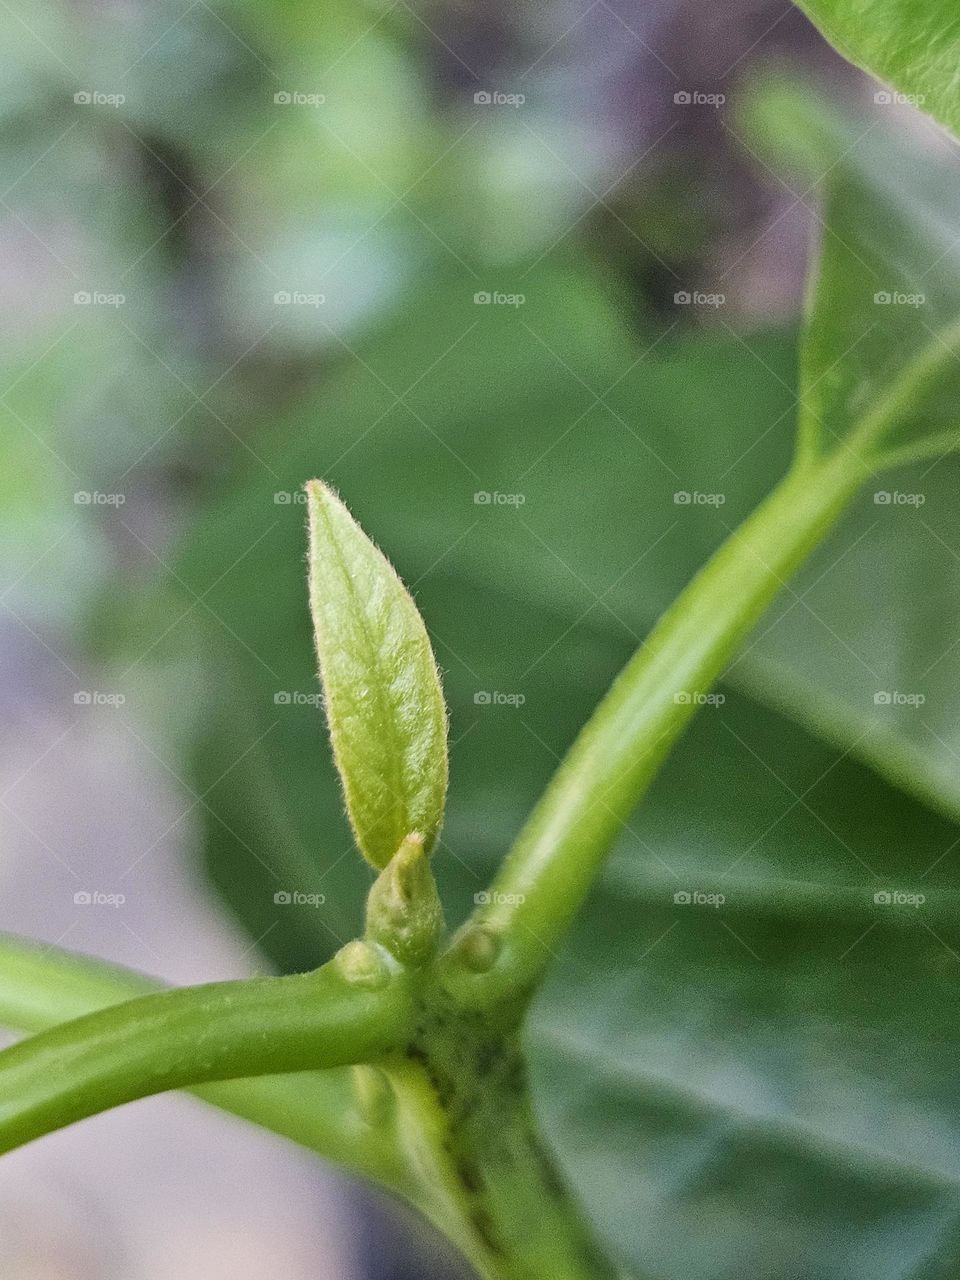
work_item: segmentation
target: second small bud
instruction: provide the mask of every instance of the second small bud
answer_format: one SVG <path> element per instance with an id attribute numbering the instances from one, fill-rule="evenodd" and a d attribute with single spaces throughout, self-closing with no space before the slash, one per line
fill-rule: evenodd
<path id="1" fill-rule="evenodd" d="M 423 836 L 415 832 L 407 836 L 371 888 L 367 903 L 367 938 L 385 947 L 404 965 L 422 966 L 434 956 L 444 928 L 443 912 L 427 855 Z"/>

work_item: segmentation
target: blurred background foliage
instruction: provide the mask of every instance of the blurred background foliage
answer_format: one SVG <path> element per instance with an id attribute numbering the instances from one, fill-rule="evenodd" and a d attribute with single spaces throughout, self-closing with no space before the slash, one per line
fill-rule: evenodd
<path id="1" fill-rule="evenodd" d="M 368 875 L 352 849 L 319 715 L 303 573 L 302 481 L 317 474 L 334 483 L 413 588 L 434 639 L 451 708 L 451 807 L 436 865 L 453 922 L 464 915 L 589 709 L 662 608 L 787 465 L 794 427 L 797 318 L 808 239 L 819 231 L 823 192 L 789 168 L 790 113 L 749 116 L 758 65 L 803 68 L 807 96 L 873 112 L 872 92 L 787 4 L 558 4 L 538 9 L 439 3 L 51 3 L 41 10 L 9 0 L 0 36 L 7 71 L 0 93 L 0 268 L 6 315 L 0 358 L 0 547 L 5 644 L 33 643 L 36 672 L 76 685 L 76 662 L 114 693 L 197 822 L 190 851 L 267 966 L 314 966 L 356 931 Z M 953 1001 L 960 944 L 953 870 L 960 806 L 954 636 L 960 587 L 954 462 L 897 479 L 925 503 L 879 511 L 868 493 L 727 675 L 722 709 L 703 714 L 621 841 L 578 936 L 537 1009 L 533 1051 L 544 1122 L 610 1247 L 629 1264 L 661 1277 L 948 1277 L 959 1247 L 960 1123 L 952 1048 L 938 1011 Z M 953 150 L 904 107 L 882 123 L 909 144 L 871 153 L 866 175 L 912 189 L 912 154 L 956 180 Z M 923 885 L 925 916 L 877 916 L 874 892 Z M 725 913 L 676 912 L 674 891 L 724 887 Z M 923 692 L 926 706 L 876 704 L 877 690 Z M 957 300 L 950 257 L 938 267 L 945 310 Z M 291 890 L 324 896 L 323 909 L 275 901 Z M 677 493 L 721 494 L 722 503 L 677 502 Z M 955 209 L 937 206 L 938 228 L 956 227 Z M 698 92 L 725 97 L 720 107 L 683 100 Z"/>

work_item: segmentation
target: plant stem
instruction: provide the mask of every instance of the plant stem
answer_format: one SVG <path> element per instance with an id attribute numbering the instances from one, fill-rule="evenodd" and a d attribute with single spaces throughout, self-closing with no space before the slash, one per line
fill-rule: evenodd
<path id="1" fill-rule="evenodd" d="M 418 1203 L 423 1190 L 414 1187 L 391 1128 L 382 1124 L 358 1098 L 352 1070 L 324 1070 L 220 1082 L 196 1087 L 190 1091 L 207 1103 L 282 1136 L 355 1173 L 377 1180 Z M 163 989 L 159 984 L 133 971 L 7 936 L 0 936 L 0 1026 L 37 1033 L 65 1021 Z"/>
<path id="2" fill-rule="evenodd" d="M 463 945 L 447 956 L 451 974 L 464 998 L 489 1006 L 511 993 L 522 1002 L 535 985 L 587 895 L 610 845 L 705 695 L 744 638 L 785 582 L 829 531 L 868 472 L 868 464 L 841 447 L 825 459 L 795 465 L 778 486 L 717 551 L 661 619 L 639 651 L 631 659 L 572 746 L 491 886 L 490 903 L 479 907 L 465 929 L 492 934 L 500 951 L 494 962 L 478 973 L 462 962 Z"/>
<path id="3" fill-rule="evenodd" d="M 398 1099 L 398 1127 L 417 1167 L 430 1158 L 434 1183 L 449 1207 L 431 1216 L 458 1244 L 485 1280 L 616 1280 L 616 1265 L 605 1257 L 579 1205 L 566 1186 L 538 1132 L 526 1085 L 526 1068 L 516 1032 L 506 1032 L 484 1013 L 464 1015 L 436 989 L 425 1002 L 417 1035 L 404 1057 L 386 1066 Z"/>
<path id="4" fill-rule="evenodd" d="M 0 1054 L 0 1153 L 64 1126 L 117 1105 L 168 1090 L 210 1082 L 357 1063 L 388 1054 L 410 1036 L 412 1007 L 408 980 L 395 966 L 385 967 L 383 978 L 348 972 L 338 957 L 321 969 L 306 975 L 211 984 L 148 995 L 83 1016 L 21 1041 Z"/>

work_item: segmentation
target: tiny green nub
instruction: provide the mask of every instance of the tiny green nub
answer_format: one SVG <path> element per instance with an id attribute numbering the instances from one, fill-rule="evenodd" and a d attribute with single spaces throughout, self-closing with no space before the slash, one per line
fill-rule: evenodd
<path id="1" fill-rule="evenodd" d="M 500 955 L 502 948 L 502 939 L 500 934 L 484 924 L 469 924 L 456 940 L 454 951 L 457 958 L 466 968 L 475 973 L 484 973 L 493 967 Z"/>
<path id="2" fill-rule="evenodd" d="M 340 974 L 347 982 L 359 987 L 376 990 L 386 985 L 391 975 L 385 960 L 375 949 L 363 940 L 353 940 L 341 948 L 334 957 L 334 962 Z"/>
<path id="3" fill-rule="evenodd" d="M 404 840 L 386 868 L 381 873 L 370 890 L 367 905 L 367 937 L 381 944 L 404 964 L 420 967 L 434 956 L 444 926 L 443 913 L 422 835 L 412 832 Z"/>

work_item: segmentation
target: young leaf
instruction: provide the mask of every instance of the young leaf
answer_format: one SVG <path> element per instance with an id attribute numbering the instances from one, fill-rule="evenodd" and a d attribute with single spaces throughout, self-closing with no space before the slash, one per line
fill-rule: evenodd
<path id="1" fill-rule="evenodd" d="M 960 28 L 957 23 L 955 6 L 947 0 L 797 0 L 798 5 L 845 58 L 892 86 L 955 133 L 960 135 L 960 99 L 957 94 L 956 70 L 960 57 Z M 893 96 L 889 94 L 878 100 L 889 102 Z"/>
<path id="2" fill-rule="evenodd" d="M 442 821 L 447 779 L 446 713 L 437 668 L 425 628 L 413 600 L 388 562 L 363 532 L 338 497 L 319 480 L 307 483 L 310 536 L 309 570 L 311 607 L 332 746 L 344 789 L 348 814 L 361 852 L 375 867 L 384 868 L 409 833 L 421 832 L 427 851 L 433 845 Z"/>

